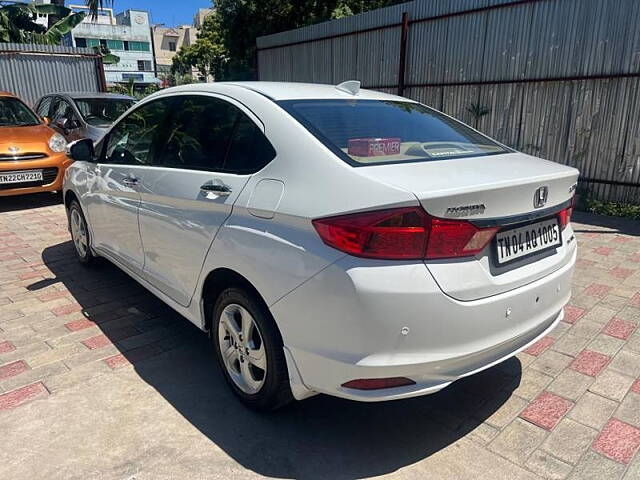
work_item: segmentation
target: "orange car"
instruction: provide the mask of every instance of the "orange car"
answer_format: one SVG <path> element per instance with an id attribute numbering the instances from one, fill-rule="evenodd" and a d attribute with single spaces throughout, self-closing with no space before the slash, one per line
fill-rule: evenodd
<path id="1" fill-rule="evenodd" d="M 40 118 L 23 102 L 10 93 L 0 91 L 0 196 L 4 196 L 61 190 L 64 173 L 71 160 L 65 155 L 66 143 L 64 138 L 46 125 L 47 121 Z"/>

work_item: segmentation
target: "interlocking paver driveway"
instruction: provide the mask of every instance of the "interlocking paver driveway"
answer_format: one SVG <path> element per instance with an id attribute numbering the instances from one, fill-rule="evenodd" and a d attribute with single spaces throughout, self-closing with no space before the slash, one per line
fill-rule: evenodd
<path id="1" fill-rule="evenodd" d="M 640 271 L 640 228 L 633 223 L 582 215 L 575 224 L 580 250 L 571 301 L 564 320 L 553 333 L 508 362 L 459 382 L 433 396 L 383 404 L 361 404 L 319 396 L 272 415 L 258 415 L 243 408 L 231 397 L 217 369 L 207 337 L 109 263 L 95 269 L 84 269 L 74 260 L 63 208 L 49 195 L 0 200 L 0 477 L 5 478 L 152 478 L 360 478 L 379 475 L 391 478 L 470 479 L 521 478 L 640 479 Z"/>

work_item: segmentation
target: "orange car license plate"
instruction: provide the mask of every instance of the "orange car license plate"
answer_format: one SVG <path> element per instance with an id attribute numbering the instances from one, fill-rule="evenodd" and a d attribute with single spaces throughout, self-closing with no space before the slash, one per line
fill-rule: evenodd
<path id="1" fill-rule="evenodd" d="M 22 183 L 29 182 L 38 181 L 42 181 L 43 177 L 42 170 L 29 170 L 27 171 L 14 171 L 4 172 L 0 173 L 0 184 Z"/>

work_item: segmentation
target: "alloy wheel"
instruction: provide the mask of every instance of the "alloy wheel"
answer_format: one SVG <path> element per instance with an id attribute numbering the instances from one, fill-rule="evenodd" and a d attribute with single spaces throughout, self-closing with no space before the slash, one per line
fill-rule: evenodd
<path id="1" fill-rule="evenodd" d="M 253 317 L 247 309 L 238 304 L 228 304 L 222 312 L 218 324 L 218 338 L 220 350 L 226 370 L 234 383 L 239 389 L 248 394 L 256 394 L 264 385 L 267 372 L 267 356 L 261 333 Z"/>
<path id="2" fill-rule="evenodd" d="M 71 232 L 73 241 L 76 249 L 80 257 L 82 258 L 86 257 L 88 250 L 88 237 L 86 224 L 82 216 L 78 210 L 75 207 L 71 212 Z"/>

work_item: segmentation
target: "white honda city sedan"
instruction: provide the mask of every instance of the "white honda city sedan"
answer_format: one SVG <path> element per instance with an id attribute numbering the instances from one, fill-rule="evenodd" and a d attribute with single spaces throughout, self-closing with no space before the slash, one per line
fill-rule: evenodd
<path id="1" fill-rule="evenodd" d="M 569 223 L 578 170 L 514 151 L 448 116 L 409 99 L 361 89 L 356 81 L 335 86 L 291 83 L 241 82 L 190 85 L 167 89 L 147 97 L 124 114 L 97 145 L 86 139 L 71 144 L 69 154 L 75 161 L 65 174 L 64 195 L 72 237 L 80 263 L 90 264 L 99 256 L 111 261 L 210 336 L 230 389 L 248 406 L 266 411 L 320 393 L 361 401 L 401 399 L 435 392 L 457 380 L 502 362 L 543 337 L 562 319 L 576 257 L 576 239 Z"/>

